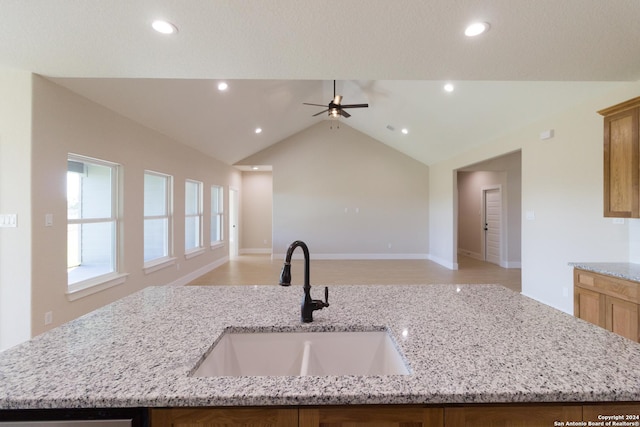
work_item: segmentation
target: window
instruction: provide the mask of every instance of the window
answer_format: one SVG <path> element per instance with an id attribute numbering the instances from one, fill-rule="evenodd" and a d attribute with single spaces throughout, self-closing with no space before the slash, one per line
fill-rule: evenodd
<path id="1" fill-rule="evenodd" d="M 118 165 L 109 162 L 72 155 L 68 156 L 67 185 L 68 229 L 67 250 L 68 288 L 70 293 L 109 280 L 109 275 L 117 274 L 118 246 L 117 188 L 118 172 Z"/>
<path id="2" fill-rule="evenodd" d="M 156 264 L 160 261 L 168 259 L 171 255 L 171 242 L 172 238 L 171 233 L 171 198 L 172 178 L 171 176 L 149 171 L 145 171 L 144 176 L 144 259 L 145 265 Z"/>
<path id="3" fill-rule="evenodd" d="M 185 188 L 185 253 L 194 252 L 202 247 L 202 226 L 203 222 L 202 199 L 202 183 L 197 181 L 187 180 Z"/>
<path id="4" fill-rule="evenodd" d="M 222 243 L 223 237 L 224 203 L 223 205 L 224 194 L 223 187 L 219 186 L 211 186 L 211 245 L 214 246 Z"/>

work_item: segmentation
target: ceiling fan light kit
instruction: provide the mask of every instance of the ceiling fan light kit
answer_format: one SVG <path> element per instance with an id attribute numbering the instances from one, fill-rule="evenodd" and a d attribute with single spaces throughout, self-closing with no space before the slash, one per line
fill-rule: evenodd
<path id="1" fill-rule="evenodd" d="M 326 107 L 326 109 L 315 114 L 312 116 L 314 117 L 324 113 L 328 113 L 328 116 L 333 119 L 337 119 L 341 116 L 347 118 L 351 117 L 351 114 L 343 110 L 350 108 L 368 108 L 368 104 L 352 104 L 342 105 L 342 95 L 336 95 L 336 82 L 334 79 L 333 84 L 334 94 L 333 98 L 328 105 L 317 104 L 309 103 L 303 103 L 304 105 L 308 105 L 322 107 Z"/>

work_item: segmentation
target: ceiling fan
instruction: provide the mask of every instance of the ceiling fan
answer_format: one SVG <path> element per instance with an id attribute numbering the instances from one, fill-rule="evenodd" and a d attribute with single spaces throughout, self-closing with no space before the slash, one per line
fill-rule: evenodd
<path id="1" fill-rule="evenodd" d="M 326 109 L 320 112 L 313 115 L 314 117 L 327 112 L 330 118 L 337 118 L 341 116 L 348 118 L 352 115 L 347 112 L 343 109 L 354 108 L 367 108 L 369 104 L 355 104 L 341 105 L 342 95 L 336 95 L 336 80 L 333 81 L 334 97 L 332 101 L 327 105 L 308 103 L 302 103 L 305 105 L 317 106 L 322 107 L 326 107 Z"/>

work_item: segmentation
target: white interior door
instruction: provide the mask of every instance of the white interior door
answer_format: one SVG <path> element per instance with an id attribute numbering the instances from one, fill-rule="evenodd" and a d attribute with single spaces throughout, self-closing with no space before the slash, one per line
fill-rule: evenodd
<path id="1" fill-rule="evenodd" d="M 230 250 L 229 257 L 237 257 L 239 253 L 238 236 L 239 236 L 238 223 L 238 207 L 238 189 L 229 188 L 229 197 L 230 201 L 229 206 L 229 252 Z"/>
<path id="2" fill-rule="evenodd" d="M 484 257 L 485 261 L 500 265 L 501 255 L 501 218 L 502 208 L 501 191 L 499 188 L 483 189 L 484 232 Z"/>

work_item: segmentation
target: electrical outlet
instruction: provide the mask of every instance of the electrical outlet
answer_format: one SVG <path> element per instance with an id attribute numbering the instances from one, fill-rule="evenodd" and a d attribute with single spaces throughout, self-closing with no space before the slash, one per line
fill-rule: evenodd
<path id="1" fill-rule="evenodd" d="M 49 311 L 45 313 L 44 318 L 44 322 L 45 326 L 48 325 L 50 325 L 53 321 L 53 315 L 52 311 Z"/>
<path id="2" fill-rule="evenodd" d="M 562 289 L 562 293 L 563 297 L 568 298 L 569 296 L 569 292 L 567 287 L 563 287 Z"/>

